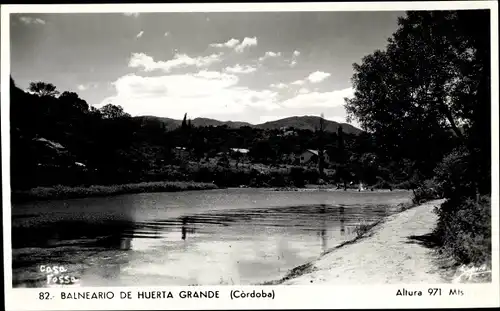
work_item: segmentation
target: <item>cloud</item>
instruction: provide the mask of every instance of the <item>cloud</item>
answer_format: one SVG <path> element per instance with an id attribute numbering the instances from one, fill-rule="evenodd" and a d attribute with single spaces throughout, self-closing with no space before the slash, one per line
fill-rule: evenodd
<path id="1" fill-rule="evenodd" d="M 23 16 L 18 19 L 25 24 L 36 24 L 45 25 L 46 23 L 46 21 L 40 18 L 35 18 Z"/>
<path id="2" fill-rule="evenodd" d="M 278 94 L 269 90 L 253 90 L 246 87 L 236 86 L 239 81 L 238 76 L 231 74 L 204 70 L 196 73 L 148 77 L 132 74 L 120 77 L 113 84 L 117 94 L 102 101 L 101 106 L 110 103 L 122 106 L 124 110 L 133 115 L 145 115 L 150 114 L 160 116 L 181 117 L 185 112 L 193 117 L 210 115 L 216 112 L 226 114 L 241 113 L 248 108 L 257 108 L 269 111 L 280 108 L 276 103 Z"/>
<path id="3" fill-rule="evenodd" d="M 297 63 L 297 61 L 293 60 L 290 62 L 290 67 L 295 67 Z"/>
<path id="4" fill-rule="evenodd" d="M 330 76 L 332 75 L 329 73 L 318 71 L 315 72 L 310 74 L 307 78 L 311 83 L 318 83 L 324 80 Z"/>
<path id="5" fill-rule="evenodd" d="M 88 89 L 88 86 L 87 85 L 83 85 L 81 84 L 77 86 L 77 89 L 81 91 L 84 91 Z"/>
<path id="6" fill-rule="evenodd" d="M 136 18 L 141 14 L 138 12 L 124 12 L 123 14 L 126 16 L 132 16 Z"/>
<path id="7" fill-rule="evenodd" d="M 136 37 L 138 38 L 142 37 L 142 36 L 144 33 L 144 31 L 140 31 L 137 35 Z"/>
<path id="8" fill-rule="evenodd" d="M 246 36 L 240 44 L 240 40 L 232 38 L 227 41 L 228 42 L 220 43 L 213 43 L 209 45 L 210 47 L 223 48 L 225 47 L 234 49 L 236 52 L 241 53 L 247 48 L 252 46 L 256 46 L 257 44 L 257 38 L 255 37 L 251 38 Z"/>
<path id="9" fill-rule="evenodd" d="M 305 81 L 303 80 L 297 80 L 291 83 L 293 85 L 301 85 L 305 84 Z"/>
<path id="10" fill-rule="evenodd" d="M 277 84 L 271 84 L 270 87 L 274 88 L 283 89 L 288 87 L 289 86 L 283 83 L 279 83 Z"/>
<path id="11" fill-rule="evenodd" d="M 87 84 L 81 84 L 77 85 L 77 89 L 80 91 L 85 91 L 91 88 L 97 88 L 98 86 L 98 84 L 96 83 L 89 83 Z"/>
<path id="12" fill-rule="evenodd" d="M 130 59 L 128 66 L 133 68 L 137 68 L 141 67 L 145 72 L 149 72 L 157 70 L 162 70 L 168 72 L 175 68 L 191 66 L 200 67 L 205 67 L 210 65 L 216 62 L 220 62 L 222 53 L 218 54 L 214 54 L 207 56 L 201 56 L 193 58 L 185 54 L 175 54 L 173 59 L 166 61 L 156 61 L 151 57 L 143 53 L 133 53 Z"/>
<path id="13" fill-rule="evenodd" d="M 310 92 L 309 89 L 305 88 L 300 88 L 302 89 L 299 89 L 298 93 L 301 94 L 305 94 Z"/>
<path id="14" fill-rule="evenodd" d="M 168 31 L 164 33 L 165 38 L 166 37 L 169 36 L 170 33 Z"/>
<path id="15" fill-rule="evenodd" d="M 257 70 L 256 68 L 249 65 L 246 65 L 242 66 L 238 64 L 234 65 L 236 66 L 231 67 L 227 67 L 226 66 L 225 71 L 232 73 L 238 74 L 245 74 L 254 72 Z"/>
<path id="16" fill-rule="evenodd" d="M 216 43 L 210 44 L 211 47 L 224 48 L 222 47 L 235 48 L 240 42 L 240 41 L 236 39 L 232 38 L 227 41 L 228 42 L 222 43 Z"/>
<path id="17" fill-rule="evenodd" d="M 241 43 L 235 47 L 235 51 L 239 53 L 243 52 L 246 48 L 257 45 L 257 38 L 255 37 L 251 38 L 247 37 L 245 37 Z"/>
<path id="18" fill-rule="evenodd" d="M 222 73 L 217 71 L 212 71 L 202 70 L 192 76 L 202 78 L 209 80 L 222 80 L 224 79 L 229 80 L 233 80 L 236 84 L 238 81 L 238 77 L 233 75 L 227 74 Z"/>
<path id="19" fill-rule="evenodd" d="M 344 98 L 351 98 L 354 96 L 354 92 L 353 88 L 348 88 L 346 89 L 328 92 L 313 92 L 304 94 L 300 94 L 296 96 L 282 102 L 282 106 L 289 108 L 321 107 L 331 107 L 329 108 L 344 106 Z"/>
<path id="20" fill-rule="evenodd" d="M 259 61 L 263 61 L 269 58 L 273 58 L 281 56 L 281 52 L 276 53 L 271 51 L 269 51 L 265 53 L 265 55 L 259 58 Z"/>
<path id="21" fill-rule="evenodd" d="M 296 57 L 298 57 L 300 54 L 300 52 L 296 50 L 293 52 L 293 56 Z"/>

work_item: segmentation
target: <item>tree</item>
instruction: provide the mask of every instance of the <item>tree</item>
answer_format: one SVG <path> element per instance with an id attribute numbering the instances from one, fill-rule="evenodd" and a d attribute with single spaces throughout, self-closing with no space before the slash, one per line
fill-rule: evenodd
<path id="1" fill-rule="evenodd" d="M 60 92 L 56 90 L 56 86 L 50 83 L 40 82 L 31 82 L 28 89 L 39 96 L 49 96 L 54 97 L 58 95 Z"/>
<path id="2" fill-rule="evenodd" d="M 250 150 L 250 155 L 254 160 L 255 161 L 259 162 L 264 163 L 274 162 L 276 159 L 276 154 L 270 143 L 266 138 L 266 140 L 262 139 L 257 141 Z"/>
<path id="3" fill-rule="evenodd" d="M 183 129 L 187 128 L 188 124 L 187 126 L 187 113 L 185 113 L 184 117 L 181 124 L 181 128 Z"/>
<path id="4" fill-rule="evenodd" d="M 480 123 L 489 121 L 488 113 L 490 104 L 489 93 L 489 11 L 478 11 L 426 11 L 410 12 L 399 20 L 399 29 L 389 40 L 386 51 L 376 51 L 372 54 L 364 57 L 361 64 L 354 64 L 353 84 L 355 89 L 355 97 L 346 101 L 345 107 L 350 118 L 356 118 L 365 130 L 374 134 L 382 155 L 388 158 L 414 160 L 417 169 L 427 177 L 431 175 L 435 166 L 443 156 L 451 151 L 450 141 L 455 141 L 471 150 L 470 164 L 486 174 L 487 168 L 480 168 L 481 150 L 477 141 L 482 134 L 488 137 L 490 129 Z M 489 151 L 488 145 L 482 144 L 482 149 Z M 479 139 L 489 143 L 489 139 Z"/>
<path id="5" fill-rule="evenodd" d="M 318 143 L 319 141 L 318 156 L 318 171 L 320 178 L 323 178 L 324 174 L 324 154 L 323 156 L 325 143 L 324 142 L 324 114 L 322 113 L 320 117 L 319 123 Z"/>
<path id="6" fill-rule="evenodd" d="M 99 109 L 103 119 L 111 119 L 123 117 L 130 117 L 129 113 L 125 113 L 122 107 L 110 104 L 108 104 Z"/>
<path id="7" fill-rule="evenodd" d="M 78 94 L 72 92 L 64 91 L 59 98 L 63 103 L 63 105 L 68 105 L 73 109 L 80 112 L 84 113 L 88 112 L 89 108 L 89 106 L 86 101 L 80 98 L 79 98 Z"/>

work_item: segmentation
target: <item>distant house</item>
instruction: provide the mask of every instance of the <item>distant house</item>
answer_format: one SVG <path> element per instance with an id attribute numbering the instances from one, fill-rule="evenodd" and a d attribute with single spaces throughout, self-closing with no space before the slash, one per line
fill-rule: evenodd
<path id="1" fill-rule="evenodd" d="M 318 150 L 307 149 L 307 150 L 303 152 L 300 156 L 300 163 L 302 164 L 306 164 L 312 162 L 317 163 L 319 159 L 319 154 Z M 329 163 L 330 161 L 328 154 L 325 152 L 323 152 L 323 158 L 325 163 Z"/>
<path id="2" fill-rule="evenodd" d="M 185 148 L 187 147 L 175 147 L 174 149 L 174 153 L 177 158 L 185 158 L 189 156 L 189 151 Z"/>
<path id="3" fill-rule="evenodd" d="M 239 148 L 230 148 L 231 152 L 234 153 L 245 154 L 249 153 L 249 149 Z"/>
<path id="4" fill-rule="evenodd" d="M 43 138 L 35 138 L 33 140 L 46 145 L 46 146 L 51 148 L 54 149 L 62 150 L 65 149 L 62 145 L 56 142 Z"/>
<path id="5" fill-rule="evenodd" d="M 230 148 L 230 155 L 234 158 L 244 161 L 248 160 L 249 149 L 239 148 Z"/>

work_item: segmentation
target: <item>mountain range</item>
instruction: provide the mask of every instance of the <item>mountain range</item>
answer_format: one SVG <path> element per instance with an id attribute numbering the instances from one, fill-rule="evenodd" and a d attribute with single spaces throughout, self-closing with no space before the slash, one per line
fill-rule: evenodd
<path id="1" fill-rule="evenodd" d="M 292 127 L 296 129 L 309 130 L 313 131 L 319 127 L 320 121 L 320 117 L 314 116 L 295 116 L 258 124 L 251 124 L 246 122 L 232 121 L 222 121 L 206 118 L 196 118 L 191 120 L 191 124 L 196 127 L 211 126 L 221 126 L 226 125 L 230 128 L 237 128 L 245 126 L 260 129 L 279 129 L 284 127 L 288 128 Z M 340 123 L 324 119 L 325 131 L 332 132 L 337 132 L 338 128 L 342 125 L 343 132 L 349 134 L 354 134 L 356 135 L 362 132 L 362 130 L 346 123 Z M 159 121 L 164 123 L 166 128 L 167 129 L 171 130 L 181 126 L 182 120 L 161 117 L 149 116 L 140 116 L 139 118 Z"/>

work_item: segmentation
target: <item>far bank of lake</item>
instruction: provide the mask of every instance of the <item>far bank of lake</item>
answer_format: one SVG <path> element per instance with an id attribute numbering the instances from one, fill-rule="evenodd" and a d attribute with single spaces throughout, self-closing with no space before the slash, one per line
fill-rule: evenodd
<path id="1" fill-rule="evenodd" d="M 213 183 L 182 181 L 166 181 L 162 182 L 149 182 L 109 185 L 75 186 L 68 186 L 60 185 L 49 187 L 38 187 L 26 190 L 12 190 L 12 202 L 18 203 L 34 201 L 56 200 L 67 199 L 112 196 L 117 195 L 141 193 L 172 192 L 199 190 L 230 189 L 235 187 L 221 187 Z M 339 188 L 335 185 L 323 184 L 321 185 L 309 184 L 302 187 L 250 187 L 243 185 L 238 188 L 250 188 L 263 189 L 273 191 L 295 191 L 299 192 L 320 191 L 357 191 L 355 187 L 351 187 L 347 189 Z M 375 193 L 379 192 L 400 191 L 408 191 L 405 189 L 393 189 L 389 190 L 383 189 L 375 189 L 366 189 L 360 192 L 371 192 Z"/>
<path id="2" fill-rule="evenodd" d="M 26 190 L 16 190 L 12 191 L 12 202 L 24 202 L 40 200 L 53 200 L 78 198 L 95 197 L 110 196 L 124 194 L 144 193 L 165 192 L 173 192 L 195 190 L 205 190 L 218 189 L 218 186 L 212 183 L 191 182 L 177 181 L 168 181 L 164 182 L 148 182 L 113 185 L 94 185 L 86 187 L 82 186 L 78 187 L 63 186 L 61 185 L 50 187 L 39 187 Z"/>

